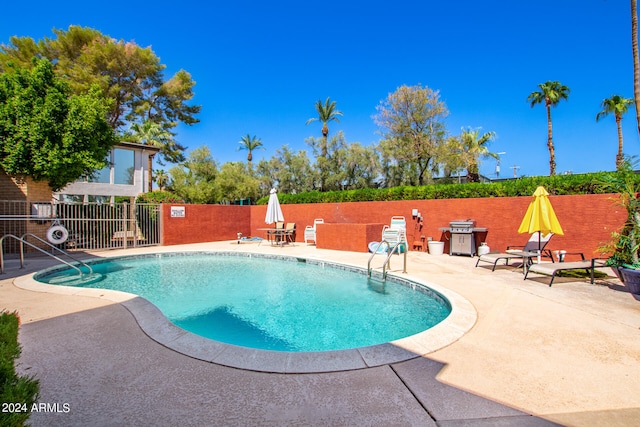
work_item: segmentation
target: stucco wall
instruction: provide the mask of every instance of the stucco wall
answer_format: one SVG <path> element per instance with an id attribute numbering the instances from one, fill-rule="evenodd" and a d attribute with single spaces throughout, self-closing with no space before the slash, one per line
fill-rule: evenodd
<path id="1" fill-rule="evenodd" d="M 219 205 L 165 204 L 162 208 L 162 221 L 161 225 L 162 245 L 168 245 L 229 240 L 236 239 L 238 231 L 246 235 L 250 234 L 249 228 L 251 211 L 248 206 Z M 184 207 L 184 217 L 171 217 L 171 206 L 178 207 Z"/>
<path id="2" fill-rule="evenodd" d="M 529 236 L 518 234 L 517 230 L 532 197 L 513 197 L 509 198 L 494 198 L 344 203 L 281 205 L 286 222 L 295 222 L 297 227 L 297 242 L 303 242 L 303 231 L 306 225 L 312 225 L 314 218 L 324 218 L 326 223 L 387 224 L 393 215 L 406 216 L 408 226 L 407 236 L 410 243 L 423 235 L 432 239 L 446 241 L 446 236 L 437 228 L 448 227 L 450 220 L 474 218 L 478 227 L 486 227 L 488 231 L 484 239 L 492 250 L 502 251 L 509 245 L 524 244 Z M 554 236 L 548 247 L 553 250 L 562 249 L 573 252 L 583 252 L 587 257 L 596 256 L 598 246 L 609 240 L 611 232 L 621 227 L 626 215 L 623 209 L 615 204 L 616 195 L 573 195 L 569 196 L 551 196 L 550 200 L 565 232 L 565 236 Z M 246 235 L 265 237 L 266 232 L 258 229 L 268 227 L 264 222 L 267 206 L 186 205 L 188 216 L 180 221 L 168 218 L 168 212 L 164 212 L 165 244 L 173 244 L 235 239 L 237 231 Z M 422 227 L 411 217 L 412 209 L 419 209 L 424 219 Z M 358 242 L 357 249 L 346 243 L 344 249 L 367 251 Z M 340 238 L 343 242 L 352 241 L 356 239 L 343 234 Z"/>

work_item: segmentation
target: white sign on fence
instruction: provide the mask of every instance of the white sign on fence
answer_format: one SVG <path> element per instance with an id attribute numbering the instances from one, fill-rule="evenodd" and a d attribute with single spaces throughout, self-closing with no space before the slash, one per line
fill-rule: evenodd
<path id="1" fill-rule="evenodd" d="M 184 218 L 185 216 L 185 207 L 183 206 L 171 206 L 171 217 L 174 218 Z"/>

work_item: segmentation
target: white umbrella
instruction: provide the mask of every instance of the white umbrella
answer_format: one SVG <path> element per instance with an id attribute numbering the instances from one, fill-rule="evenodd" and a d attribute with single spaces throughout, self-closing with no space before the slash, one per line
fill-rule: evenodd
<path id="1" fill-rule="evenodd" d="M 276 192 L 275 188 L 270 189 L 270 195 L 266 212 L 265 223 L 270 224 L 277 222 L 284 222 L 284 217 L 280 205 Z"/>

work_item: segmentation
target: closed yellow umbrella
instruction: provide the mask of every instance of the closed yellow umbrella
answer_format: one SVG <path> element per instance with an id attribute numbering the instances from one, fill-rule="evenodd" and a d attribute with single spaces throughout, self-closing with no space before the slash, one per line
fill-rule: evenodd
<path id="1" fill-rule="evenodd" d="M 544 187 L 538 186 L 533 195 L 533 199 L 530 204 L 518 230 L 519 233 L 527 233 L 531 234 L 539 232 L 538 237 L 539 244 L 538 255 L 538 264 L 541 260 L 541 245 L 540 241 L 542 237 L 551 233 L 559 235 L 564 235 L 562 228 L 556 216 L 548 197 L 549 194 Z"/>
<path id="2" fill-rule="evenodd" d="M 518 230 L 519 233 L 527 233 L 531 234 L 540 231 L 542 235 L 546 235 L 552 233 L 559 235 L 564 235 L 562 228 L 557 218 L 550 202 L 548 198 L 549 194 L 544 187 L 538 186 L 533 195 L 533 199 L 530 204 Z"/>

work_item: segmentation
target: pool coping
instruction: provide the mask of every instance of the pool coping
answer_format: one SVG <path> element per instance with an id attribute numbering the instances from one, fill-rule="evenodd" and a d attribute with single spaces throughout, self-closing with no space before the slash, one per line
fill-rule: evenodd
<path id="1" fill-rule="evenodd" d="M 315 373 L 357 370 L 401 362 L 423 356 L 445 347 L 457 341 L 474 326 L 477 320 L 477 312 L 471 303 L 459 294 L 436 284 L 424 281 L 412 275 L 389 272 L 388 277 L 399 281 L 407 280 L 428 288 L 445 297 L 451 306 L 451 314 L 432 328 L 414 335 L 382 344 L 346 350 L 307 352 L 287 352 L 253 349 L 219 342 L 193 334 L 171 323 L 157 307 L 145 298 L 126 292 L 105 289 L 85 288 L 46 284 L 32 279 L 37 272 L 14 279 L 15 286 L 30 291 L 97 298 L 119 304 L 130 312 L 144 333 L 158 343 L 172 350 L 193 358 L 224 366 L 253 371 L 284 374 Z M 361 266 L 312 257 L 274 256 L 309 260 L 318 263 L 344 266 L 356 270 L 362 270 Z M 226 251 L 209 250 L 203 251 L 182 251 L 175 252 L 188 253 L 199 252 L 215 254 L 229 253 Z M 104 257 L 107 261 L 122 256 Z M 259 257 L 270 257 L 263 254 L 255 253 Z"/>

